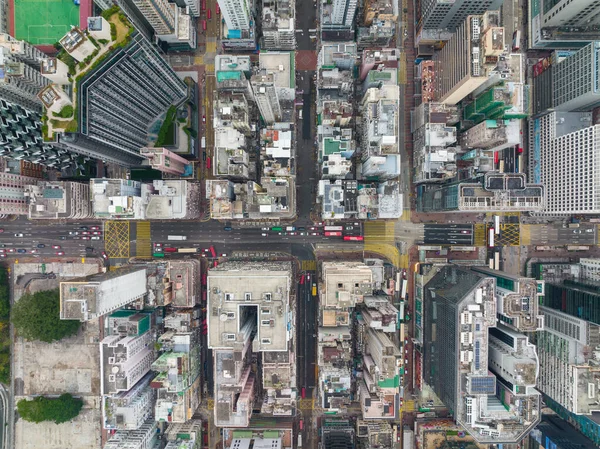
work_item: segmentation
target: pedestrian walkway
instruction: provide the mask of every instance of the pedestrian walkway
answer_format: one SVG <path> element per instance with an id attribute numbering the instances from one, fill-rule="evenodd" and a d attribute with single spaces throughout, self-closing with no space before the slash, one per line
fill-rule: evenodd
<path id="1" fill-rule="evenodd" d="M 531 231 L 536 228 L 533 228 L 533 225 L 525 224 L 521 224 L 520 227 L 520 232 L 521 244 L 525 246 L 528 246 L 532 244 L 531 241 Z"/>
<path id="2" fill-rule="evenodd" d="M 151 244 L 151 240 L 150 221 L 141 221 L 136 223 L 136 258 L 147 259 L 151 258 L 152 254 Z"/>
<path id="3" fill-rule="evenodd" d="M 301 263 L 301 267 L 302 271 L 316 271 L 316 261 L 314 260 L 302 260 Z"/>
<path id="4" fill-rule="evenodd" d="M 364 226 L 364 236 L 365 242 L 381 243 L 386 242 L 395 242 L 395 222 L 391 221 L 367 221 Z"/>
<path id="5" fill-rule="evenodd" d="M 104 228 L 105 250 L 109 258 L 130 258 L 130 252 L 129 221 L 106 221 Z"/>
<path id="6" fill-rule="evenodd" d="M 486 230 L 486 224 L 484 223 L 475 223 L 474 228 L 474 246 L 486 246 L 486 241 L 487 237 Z"/>

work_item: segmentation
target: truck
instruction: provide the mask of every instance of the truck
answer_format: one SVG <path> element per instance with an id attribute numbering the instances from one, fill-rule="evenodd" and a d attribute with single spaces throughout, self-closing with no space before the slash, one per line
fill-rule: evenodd
<path id="1" fill-rule="evenodd" d="M 403 443 L 402 448 L 405 449 L 414 449 L 414 433 L 408 426 L 404 426 L 403 431 Z"/>
<path id="2" fill-rule="evenodd" d="M 179 235 L 168 235 L 168 240 L 171 241 L 182 241 L 187 240 L 187 236 Z"/>
<path id="3" fill-rule="evenodd" d="M 297 229 L 293 226 L 287 226 L 286 229 L 286 231 L 294 231 Z"/>
<path id="4" fill-rule="evenodd" d="M 206 137 L 202 137 L 201 140 L 201 148 L 206 148 Z"/>

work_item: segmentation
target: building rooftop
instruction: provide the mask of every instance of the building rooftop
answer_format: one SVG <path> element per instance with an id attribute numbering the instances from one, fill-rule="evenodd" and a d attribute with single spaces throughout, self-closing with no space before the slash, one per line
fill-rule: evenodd
<path id="1" fill-rule="evenodd" d="M 259 56 L 259 66 L 260 70 L 270 74 L 273 74 L 275 82 L 275 86 L 279 88 L 295 88 L 295 67 L 294 52 L 261 52 Z"/>
<path id="2" fill-rule="evenodd" d="M 207 309 L 210 314 L 208 320 L 208 345 L 212 348 L 243 348 L 249 333 L 256 333 L 252 345 L 254 351 L 287 351 L 289 337 L 287 327 L 289 318 L 288 313 L 291 276 L 291 267 L 286 263 L 266 263 L 246 264 L 229 262 L 209 271 L 207 280 L 208 300 Z"/>
<path id="3" fill-rule="evenodd" d="M 361 262 L 323 262 L 322 267 L 322 279 L 320 291 L 320 300 L 321 306 L 327 309 L 341 309 L 346 310 L 355 307 L 356 304 L 362 302 L 365 295 L 371 294 L 373 289 L 373 274 L 370 268 Z"/>
<path id="4" fill-rule="evenodd" d="M 87 321 L 101 316 L 106 313 L 126 305 L 137 299 L 142 298 L 147 293 L 146 282 L 146 267 L 128 266 L 117 270 L 97 274 L 83 278 L 60 282 L 60 295 L 61 319 Z"/>

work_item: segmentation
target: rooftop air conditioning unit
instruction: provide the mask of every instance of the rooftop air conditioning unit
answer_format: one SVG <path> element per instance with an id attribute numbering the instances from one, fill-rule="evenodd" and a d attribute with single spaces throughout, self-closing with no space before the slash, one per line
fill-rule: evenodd
<path id="1" fill-rule="evenodd" d="M 108 359 L 108 363 L 110 364 L 114 364 L 115 362 L 115 357 L 109 357 Z"/>
<path id="2" fill-rule="evenodd" d="M 110 374 L 109 377 L 109 382 L 115 382 L 116 379 L 114 374 Z"/>

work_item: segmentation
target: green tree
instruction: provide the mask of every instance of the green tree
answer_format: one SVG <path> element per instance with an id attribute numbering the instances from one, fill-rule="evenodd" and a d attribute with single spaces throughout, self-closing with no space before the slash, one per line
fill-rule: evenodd
<path id="1" fill-rule="evenodd" d="M 66 393 L 57 398 L 48 398 L 41 396 L 31 400 L 22 399 L 17 404 L 17 409 L 20 416 L 27 421 L 37 423 L 44 421 L 53 421 L 57 424 L 67 422 L 78 416 L 83 406 L 83 400 L 75 398 L 70 394 Z"/>
<path id="2" fill-rule="evenodd" d="M 76 334 L 80 326 L 80 322 L 73 320 L 60 320 L 60 300 L 59 289 L 42 291 L 32 294 L 25 294 L 12 306 L 11 315 L 11 319 L 19 335 L 29 340 L 38 340 L 46 342 L 50 342 L 64 338 L 64 337 Z"/>
<path id="3" fill-rule="evenodd" d="M 0 320 L 5 320 L 9 318 L 10 307 L 10 303 L 8 285 L 8 278 L 7 273 L 5 268 L 0 267 Z"/>

